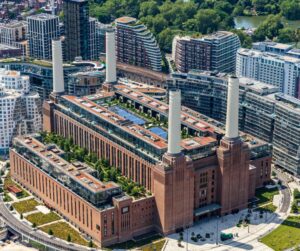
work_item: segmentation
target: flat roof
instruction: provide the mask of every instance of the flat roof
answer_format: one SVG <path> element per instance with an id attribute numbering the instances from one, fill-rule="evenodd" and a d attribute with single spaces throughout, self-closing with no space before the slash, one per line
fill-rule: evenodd
<path id="1" fill-rule="evenodd" d="M 167 142 L 162 138 L 141 126 L 131 123 L 125 123 L 122 126 L 122 122 L 126 122 L 127 120 L 121 116 L 98 104 L 94 102 L 93 103 L 94 99 L 87 96 L 79 98 L 74 96 L 65 95 L 63 98 L 90 112 L 104 120 L 108 121 L 116 126 L 121 128 L 129 133 L 158 148 L 161 149 L 167 148 Z"/>
<path id="2" fill-rule="evenodd" d="M 127 87 L 125 88 L 117 89 L 116 92 L 120 94 L 124 95 L 141 103 L 146 106 L 157 110 L 162 113 L 167 114 L 169 109 L 168 104 L 167 104 L 152 97 L 136 90 Z M 192 128 L 196 130 L 205 132 L 206 131 L 213 133 L 216 129 L 214 128 L 206 122 L 198 118 L 194 117 L 187 113 L 183 111 L 181 113 L 181 120 L 183 124 L 187 124 Z"/>
<path id="3" fill-rule="evenodd" d="M 86 164 L 80 163 L 82 162 L 71 163 L 67 161 L 58 155 L 63 153 L 56 145 L 52 145 L 55 147 L 50 147 L 44 144 L 35 138 L 30 136 L 20 136 L 15 139 L 25 147 L 29 148 L 43 158 L 48 162 L 54 165 L 64 172 L 67 175 L 71 177 L 78 182 L 88 189 L 96 193 L 104 191 L 110 189 L 120 187 L 113 182 L 104 183 L 97 179 L 87 172 L 87 168 Z"/>

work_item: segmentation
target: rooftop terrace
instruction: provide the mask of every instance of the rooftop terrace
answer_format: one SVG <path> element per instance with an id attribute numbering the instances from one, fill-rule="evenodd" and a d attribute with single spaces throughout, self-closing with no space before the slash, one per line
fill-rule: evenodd
<path id="1" fill-rule="evenodd" d="M 18 136 L 15 140 L 22 145 L 34 152 L 48 163 L 50 163 L 64 173 L 71 177 L 83 186 L 94 193 L 102 192 L 111 189 L 118 188 L 119 186 L 113 182 L 104 183 L 92 176 L 90 173 L 93 170 L 85 164 L 80 162 L 71 163 L 62 158 L 61 155 L 64 153 L 54 145 L 45 145 L 35 138 L 30 136 Z"/>

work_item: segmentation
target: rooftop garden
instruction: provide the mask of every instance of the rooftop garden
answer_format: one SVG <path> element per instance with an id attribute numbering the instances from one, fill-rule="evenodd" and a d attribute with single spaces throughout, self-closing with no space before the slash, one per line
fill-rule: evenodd
<path id="1" fill-rule="evenodd" d="M 141 117 L 147 121 L 144 126 L 147 129 L 152 128 L 150 127 L 158 126 L 167 131 L 168 129 L 168 120 L 164 117 L 159 116 L 155 117 L 152 116 L 152 114 L 143 112 L 142 110 L 136 108 L 130 103 L 121 102 L 119 99 L 115 98 L 110 101 L 107 101 L 106 104 L 110 107 L 116 105 L 117 105 L 123 108 L 132 112 L 136 115 L 140 117 Z M 181 132 L 181 138 L 184 139 L 192 137 L 187 129 L 183 128 Z"/>
<path id="2" fill-rule="evenodd" d="M 87 149 L 82 148 L 77 145 L 75 145 L 72 139 L 67 139 L 57 134 L 51 133 L 42 132 L 41 134 L 42 142 L 46 144 L 54 143 L 65 152 L 64 158 L 69 162 L 74 162 L 78 161 L 83 162 L 94 168 L 97 172 L 97 178 L 101 181 L 106 182 L 111 181 L 115 182 L 120 185 L 120 186 L 125 193 L 136 198 L 143 197 L 147 195 L 146 189 L 141 185 L 137 183 L 132 181 L 128 178 L 122 175 L 119 169 L 115 167 L 109 165 L 109 161 L 104 159 L 99 159 L 95 153 L 89 153 Z"/>

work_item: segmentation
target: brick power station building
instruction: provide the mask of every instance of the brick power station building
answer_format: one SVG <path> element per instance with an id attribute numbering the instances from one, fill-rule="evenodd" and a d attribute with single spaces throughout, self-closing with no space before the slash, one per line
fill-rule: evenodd
<path id="1" fill-rule="evenodd" d="M 107 80 L 103 92 L 94 95 L 79 97 L 65 95 L 62 74 L 60 41 L 54 41 L 54 88 L 50 100 L 44 103 L 44 130 L 61 135 L 66 138 L 72 138 L 74 143 L 107 160 L 109 164 L 120 170 L 121 174 L 142 185 L 147 189 L 148 195 L 138 199 L 126 195 L 118 185 L 112 182 L 104 182 L 94 177 L 94 171 L 80 163 L 70 163 L 63 159 L 63 152 L 56 146 L 43 144 L 38 137 L 29 136 L 16 139 L 14 148 L 10 151 L 12 177 L 46 203 L 103 246 L 125 241 L 153 231 L 166 235 L 191 225 L 200 219 L 212 215 L 225 215 L 247 207 L 248 200 L 254 197 L 255 189 L 261 186 L 270 179 L 271 154 L 269 145 L 248 135 L 240 134 L 238 130 L 238 79 L 234 77 L 229 78 L 227 117 L 225 130 L 203 120 L 202 114 L 192 113 L 181 107 L 180 90 L 171 90 L 169 94 L 169 105 L 121 84 L 116 83 L 115 78 L 114 60 L 107 61 L 108 73 Z M 147 116 L 163 122 L 152 127 L 147 121 Z M 107 36 L 107 40 L 114 39 L 114 36 Z M 117 101 L 115 105 L 107 105 L 113 101 Z M 181 138 L 182 132 L 189 137 Z M 141 112 L 148 115 L 140 117 Z M 108 45 L 114 42 L 107 41 Z"/>

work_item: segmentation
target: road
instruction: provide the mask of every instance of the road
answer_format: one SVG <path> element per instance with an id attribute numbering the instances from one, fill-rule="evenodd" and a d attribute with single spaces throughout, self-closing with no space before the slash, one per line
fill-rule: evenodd
<path id="1" fill-rule="evenodd" d="M 278 179 L 282 181 L 282 189 L 281 191 L 283 195 L 283 198 L 280 210 L 281 213 L 287 213 L 288 211 L 291 199 L 291 194 L 289 189 L 288 186 L 289 177 L 286 174 L 276 170 L 274 170 L 277 174 Z"/>
<path id="2" fill-rule="evenodd" d="M 68 244 L 65 242 L 58 239 L 51 238 L 45 234 L 43 234 L 33 230 L 31 227 L 26 225 L 13 216 L 3 202 L 0 202 L 0 215 L 8 226 L 17 232 L 26 236 L 40 243 L 50 246 L 59 250 L 74 251 L 80 251 L 87 250 L 86 248 Z"/>

